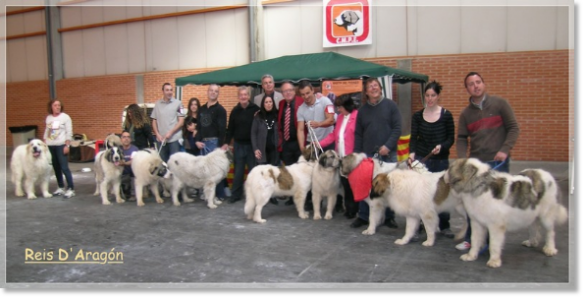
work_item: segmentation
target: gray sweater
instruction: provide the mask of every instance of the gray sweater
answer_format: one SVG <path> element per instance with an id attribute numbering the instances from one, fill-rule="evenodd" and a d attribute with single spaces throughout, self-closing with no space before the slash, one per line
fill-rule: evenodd
<path id="1" fill-rule="evenodd" d="M 401 134 L 401 116 L 397 104 L 384 97 L 381 101 L 374 105 L 367 103 L 362 106 L 358 111 L 355 132 L 355 141 L 354 152 L 358 153 L 362 152 L 371 157 L 380 146 L 384 145 L 390 150 L 389 157 L 396 157 L 397 153 L 397 143 Z"/>

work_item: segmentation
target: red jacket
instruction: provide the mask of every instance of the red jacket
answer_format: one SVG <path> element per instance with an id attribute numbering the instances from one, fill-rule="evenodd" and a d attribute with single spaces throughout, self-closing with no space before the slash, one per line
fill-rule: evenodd
<path id="1" fill-rule="evenodd" d="M 281 125 L 284 118 L 284 112 L 285 114 L 284 108 L 286 103 L 286 99 L 282 99 L 279 103 L 278 112 L 278 151 L 282 153 L 282 144 L 284 140 L 284 127 L 285 126 Z M 296 126 L 297 122 L 297 113 L 298 109 L 304 102 L 303 98 L 299 96 L 295 96 L 295 103 L 294 108 L 291 112 L 292 120 L 291 118 L 292 123 Z M 289 134 L 296 136 L 297 132 L 294 131 Z M 305 129 L 305 133 L 307 133 L 306 128 Z"/>
<path id="2" fill-rule="evenodd" d="M 344 133 L 345 155 L 352 153 L 354 149 L 355 139 L 355 132 L 356 122 L 358 110 L 354 109 L 350 114 L 350 117 L 346 126 Z M 344 116 L 342 113 L 337 116 L 337 122 L 333 131 L 326 137 L 319 142 L 322 147 L 326 147 L 335 141 L 335 151 L 339 152 L 338 148 L 339 140 L 339 131 L 341 128 L 343 122 Z"/>

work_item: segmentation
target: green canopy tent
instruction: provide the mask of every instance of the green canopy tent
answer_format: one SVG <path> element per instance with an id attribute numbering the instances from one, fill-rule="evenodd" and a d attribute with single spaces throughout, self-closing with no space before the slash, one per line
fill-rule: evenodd
<path id="1" fill-rule="evenodd" d="M 327 80 L 361 79 L 369 77 L 392 77 L 392 82 L 401 83 L 407 83 L 412 82 L 424 84 L 428 81 L 428 76 L 385 66 L 365 61 L 333 52 L 318 53 L 286 56 L 252 63 L 245 65 L 206 73 L 176 78 L 175 83 L 178 88 L 189 84 L 202 85 L 215 84 L 222 85 L 261 85 L 261 77 L 266 74 L 272 75 L 276 84 L 286 81 L 298 82 L 302 80 L 308 80 L 315 83 Z"/>

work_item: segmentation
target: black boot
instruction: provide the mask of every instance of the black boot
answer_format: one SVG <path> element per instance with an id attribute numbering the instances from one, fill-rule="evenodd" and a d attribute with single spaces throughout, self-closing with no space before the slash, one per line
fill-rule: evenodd
<path id="1" fill-rule="evenodd" d="M 398 226 L 394 219 L 395 218 L 390 218 L 385 220 L 384 225 L 385 225 L 391 228 L 398 228 Z"/>

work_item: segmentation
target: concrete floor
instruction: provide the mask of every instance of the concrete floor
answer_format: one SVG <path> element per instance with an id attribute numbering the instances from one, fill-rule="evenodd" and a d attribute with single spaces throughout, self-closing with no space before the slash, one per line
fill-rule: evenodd
<path id="1" fill-rule="evenodd" d="M 244 203 L 223 204 L 216 210 L 209 210 L 201 199 L 175 208 L 167 198 L 164 204 L 157 204 L 152 197 L 145 200 L 146 206 L 140 208 L 133 202 L 103 206 L 99 197 L 91 195 L 95 189 L 93 172 L 86 173 L 79 171 L 84 167 L 92 167 L 92 163 L 71 163 L 77 195 L 69 200 L 62 197 L 31 200 L 15 197 L 13 185 L 6 180 L 6 281 L 9 288 L 99 287 L 234 288 L 324 288 L 474 288 L 536 288 L 575 289 L 576 269 L 569 252 L 575 253 L 574 242 L 569 245 L 569 234 L 574 235 L 573 220 L 557 229 L 556 241 L 559 252 L 556 257 L 547 257 L 538 249 L 524 248 L 520 243 L 527 238 L 527 230 L 507 234 L 502 267 L 498 269 L 487 268 L 488 254 L 483 254 L 474 262 L 463 262 L 453 240 L 438 236 L 435 246 L 428 249 L 420 244 L 426 238 L 423 232 L 420 240 L 400 247 L 393 242 L 404 234 L 405 218 L 397 217 L 399 229 L 380 227 L 374 236 L 361 235 L 362 228 L 355 229 L 348 227 L 351 222 L 337 212 L 332 220 L 300 220 L 292 206 L 267 204 L 262 213 L 268 223 L 258 224 L 247 220 L 243 211 Z M 53 252 L 56 261 L 59 249 L 71 250 L 69 260 L 81 250 L 95 252 L 123 252 L 123 264 L 25 264 L 25 252 L 28 247 L 39 254 Z M 566 163 L 531 164 L 513 162 L 512 172 L 530 166 L 549 167 L 558 179 L 563 192 L 562 204 L 568 206 L 569 196 Z M 451 220 L 453 229 L 459 228 L 463 220 L 456 217 Z M 52 178 L 50 190 L 56 189 L 56 181 Z M 11 178 L 8 161 L 6 177 Z"/>

